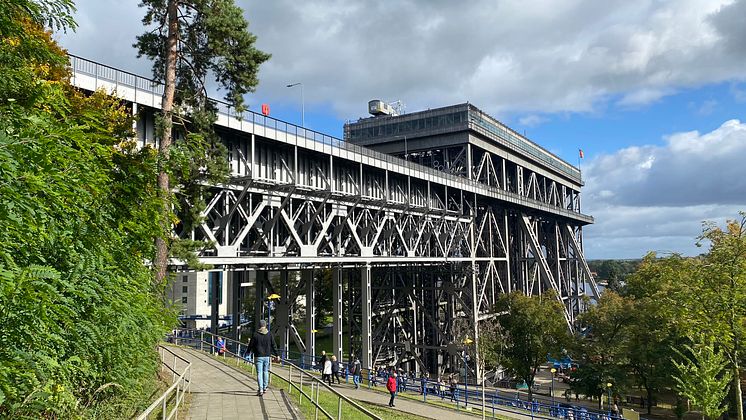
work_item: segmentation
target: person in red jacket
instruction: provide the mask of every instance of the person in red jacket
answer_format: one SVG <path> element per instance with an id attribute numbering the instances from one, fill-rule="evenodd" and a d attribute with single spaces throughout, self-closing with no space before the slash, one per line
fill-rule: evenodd
<path id="1" fill-rule="evenodd" d="M 397 387 L 397 375 L 394 371 L 389 377 L 387 383 L 387 390 L 390 392 L 391 396 L 389 404 L 390 407 L 395 407 L 394 402 L 394 400 L 396 395 Z"/>

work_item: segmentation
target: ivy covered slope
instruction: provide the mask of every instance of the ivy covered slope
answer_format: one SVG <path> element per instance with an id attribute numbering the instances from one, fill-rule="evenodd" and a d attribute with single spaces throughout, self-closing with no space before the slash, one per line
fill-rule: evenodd
<path id="1" fill-rule="evenodd" d="M 153 289 L 152 273 L 143 263 L 153 255 L 152 238 L 159 228 L 159 202 L 156 196 L 156 153 L 151 149 L 136 150 L 130 142 L 132 122 L 122 105 L 101 92 L 88 97 L 74 90 L 68 82 L 67 58 L 44 29 L 45 24 L 69 25 L 70 3 L 66 0 L 39 2 L 27 0 L 2 0 L 0 8 L 0 418 L 25 418 L 130 417 L 137 408 L 132 402 L 146 400 L 157 370 L 156 343 L 175 318 L 166 311 L 161 291 Z"/>

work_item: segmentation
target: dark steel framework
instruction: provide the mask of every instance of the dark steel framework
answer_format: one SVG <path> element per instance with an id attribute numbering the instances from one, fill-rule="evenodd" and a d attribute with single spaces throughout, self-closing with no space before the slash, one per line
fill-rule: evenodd
<path id="1" fill-rule="evenodd" d="M 240 285 L 254 272 L 255 317 L 266 317 L 266 298 L 273 293 L 281 295 L 273 311 L 272 330 L 285 350 L 293 345 L 308 355 L 315 355 L 315 300 L 321 292 L 333 294 L 333 352 L 341 359 L 344 339 L 366 367 L 379 363 L 402 363 L 410 370 L 438 373 L 455 369 L 458 352 L 466 336 L 479 343 L 479 323 L 491 317 L 497 295 L 517 290 L 530 295 L 553 290 L 563 306 L 568 328 L 572 329 L 576 315 L 584 310 L 585 296 L 597 298 L 598 293 L 583 255 L 582 227 L 594 220 L 580 212 L 580 173 L 575 168 L 467 104 L 396 117 L 366 119 L 344 127 L 348 142 L 248 111 L 240 117 L 221 103 L 217 130 L 228 147 L 233 177 L 229 185 L 215 186 L 204 215 L 204 223 L 197 230 L 176 234 L 215 243 L 200 259 L 228 271 L 235 300 L 240 294 Z M 153 113 L 159 108 L 161 87 L 143 78 L 72 56 L 73 83 L 81 89 L 116 89 L 116 94 L 129 102 L 138 118 L 135 128 L 141 145 L 156 144 L 152 128 Z M 332 269 L 333 290 L 315 290 L 314 271 Z M 470 368 L 479 378 L 479 360 L 472 360 Z M 298 314 L 304 305 L 306 316 L 299 320 Z M 173 269 L 185 269 L 177 260 Z M 380 149 L 375 151 L 352 142 Z"/>

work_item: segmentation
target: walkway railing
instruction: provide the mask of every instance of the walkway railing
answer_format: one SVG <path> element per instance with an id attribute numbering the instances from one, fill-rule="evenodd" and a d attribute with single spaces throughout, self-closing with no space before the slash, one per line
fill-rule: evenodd
<path id="1" fill-rule="evenodd" d="M 288 383 L 288 394 L 293 395 L 292 389 L 297 391 L 300 405 L 304 398 L 314 405 L 316 419 L 320 411 L 328 420 L 341 420 L 343 402 L 348 404 L 361 414 L 372 419 L 380 420 L 381 418 L 368 410 L 353 400 L 343 395 L 322 381 L 314 375 L 307 372 L 288 360 L 281 359 L 280 365 L 274 365 L 270 370 L 270 384 L 273 377 L 284 381 Z M 224 339 L 225 347 L 222 355 L 224 359 L 228 357 L 235 360 L 237 367 L 242 363 L 247 363 L 253 368 L 252 373 L 256 373 L 255 361 L 242 356 L 246 353 L 246 345 L 230 338 L 210 333 L 206 331 L 186 330 L 177 330 L 177 334 L 172 338 L 175 344 L 187 345 L 212 354 L 219 354 L 219 349 L 215 344 L 218 338 Z M 337 398 L 337 412 L 335 416 L 328 412 L 319 402 L 320 389 L 324 389 Z M 278 367 L 284 372 L 287 368 L 287 378 L 275 371 Z M 311 387 L 310 395 L 304 389 L 304 382 Z M 294 377 L 299 378 L 294 382 Z"/>
<path id="2" fill-rule="evenodd" d="M 191 362 L 179 356 L 165 346 L 158 346 L 161 362 L 161 371 L 167 369 L 171 371 L 173 384 L 142 413 L 137 418 L 137 420 L 144 420 L 156 410 L 161 408 L 161 419 L 166 420 L 178 417 L 178 411 L 186 393 L 190 393 L 191 373 Z M 177 367 L 177 361 L 184 363 L 186 368 L 179 374 Z M 173 405 L 170 411 L 168 409 L 169 401 L 173 401 Z M 172 366 L 167 365 L 167 359 L 173 360 Z"/>

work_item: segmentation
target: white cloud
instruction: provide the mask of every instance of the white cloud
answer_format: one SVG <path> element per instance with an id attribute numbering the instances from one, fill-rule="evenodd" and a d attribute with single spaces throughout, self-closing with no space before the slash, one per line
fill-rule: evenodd
<path id="1" fill-rule="evenodd" d="M 531 127 L 535 127 L 536 126 L 544 123 L 548 121 L 549 119 L 545 117 L 536 114 L 533 114 L 522 117 L 518 120 L 520 125 Z"/>
<path id="2" fill-rule="evenodd" d="M 695 239 L 701 231 L 701 222 L 709 220 L 719 222 L 738 217 L 739 210 L 746 210 L 746 165 L 742 164 L 746 152 L 746 123 L 731 119 L 709 133 L 685 132 L 668 135 L 663 146 L 628 147 L 609 155 L 602 155 L 592 160 L 585 169 L 584 211 L 594 216 L 597 223 L 586 228 L 586 251 L 589 256 L 597 258 L 639 257 L 649 250 L 655 250 L 695 254 L 701 252 L 694 246 Z"/>
<path id="3" fill-rule="evenodd" d="M 592 112 L 611 100 L 625 106 L 641 106 L 683 88 L 728 80 L 746 80 L 742 58 L 746 53 L 741 20 L 746 0 L 627 1 L 574 0 L 561 2 L 489 1 L 456 2 L 421 0 L 406 0 L 398 2 L 354 2 L 339 0 L 280 0 L 255 2 L 237 1 L 244 9 L 260 48 L 274 55 L 261 69 L 259 88 L 251 102 L 293 102 L 296 96 L 283 87 L 290 81 L 303 81 L 308 105 L 329 103 L 338 116 L 344 119 L 365 116 L 368 99 L 403 100 L 411 111 L 469 101 L 495 116 L 508 112 L 531 114 L 558 112 Z M 80 55 L 138 71 L 148 69 L 147 63 L 133 64 L 135 54 L 131 46 L 135 35 L 143 31 L 139 22 L 143 12 L 132 3 L 115 0 L 78 0 L 80 29 L 78 34 L 64 37 L 64 43 Z"/>

